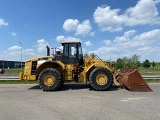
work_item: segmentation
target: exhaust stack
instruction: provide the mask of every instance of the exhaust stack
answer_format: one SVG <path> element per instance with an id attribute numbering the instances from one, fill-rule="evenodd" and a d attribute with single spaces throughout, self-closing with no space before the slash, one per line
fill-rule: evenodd
<path id="1" fill-rule="evenodd" d="M 47 51 L 47 56 L 50 56 L 50 49 L 47 45 L 46 47 Z"/>

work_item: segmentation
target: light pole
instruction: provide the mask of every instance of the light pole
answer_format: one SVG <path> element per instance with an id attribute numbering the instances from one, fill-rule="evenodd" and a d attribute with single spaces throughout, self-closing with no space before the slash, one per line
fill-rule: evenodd
<path id="1" fill-rule="evenodd" d="M 3 68 L 4 70 L 5 64 L 5 55 L 4 53 L 4 59 Z"/>
<path id="2" fill-rule="evenodd" d="M 21 44 L 21 71 L 22 69 L 22 42 L 18 42 Z"/>

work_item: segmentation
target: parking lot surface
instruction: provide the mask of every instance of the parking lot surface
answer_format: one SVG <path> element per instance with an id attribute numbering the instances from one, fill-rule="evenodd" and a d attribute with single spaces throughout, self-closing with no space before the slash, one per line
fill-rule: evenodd
<path id="1" fill-rule="evenodd" d="M 159 113 L 160 109 L 160 84 L 149 84 L 153 91 L 154 92 L 131 92 L 124 89 L 120 89 L 116 87 L 114 87 L 108 91 L 95 91 L 91 89 L 89 85 L 81 84 L 65 84 L 59 91 L 51 92 L 44 92 L 40 89 L 38 85 L 34 84 L 0 84 L 0 120 L 52 120 L 110 120 L 160 120 L 160 115 Z"/>

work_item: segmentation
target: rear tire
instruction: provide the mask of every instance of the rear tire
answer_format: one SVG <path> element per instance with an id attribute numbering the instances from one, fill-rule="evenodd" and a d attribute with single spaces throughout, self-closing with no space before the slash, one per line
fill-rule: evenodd
<path id="1" fill-rule="evenodd" d="M 113 82 L 113 76 L 111 72 L 107 68 L 99 67 L 100 68 L 96 68 L 92 70 L 89 76 L 89 80 L 91 85 L 94 90 L 101 91 L 107 90 L 112 86 Z"/>
<path id="2" fill-rule="evenodd" d="M 57 90 L 60 86 L 62 82 L 61 75 L 59 71 L 53 68 L 48 68 L 46 69 L 45 69 L 40 73 L 38 78 L 39 84 L 43 91 L 53 91 Z"/>

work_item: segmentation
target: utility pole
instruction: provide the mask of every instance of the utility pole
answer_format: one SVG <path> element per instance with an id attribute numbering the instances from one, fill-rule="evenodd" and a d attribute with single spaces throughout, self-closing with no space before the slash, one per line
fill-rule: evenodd
<path id="1" fill-rule="evenodd" d="M 21 71 L 22 69 L 22 42 L 18 42 L 21 44 Z"/>

